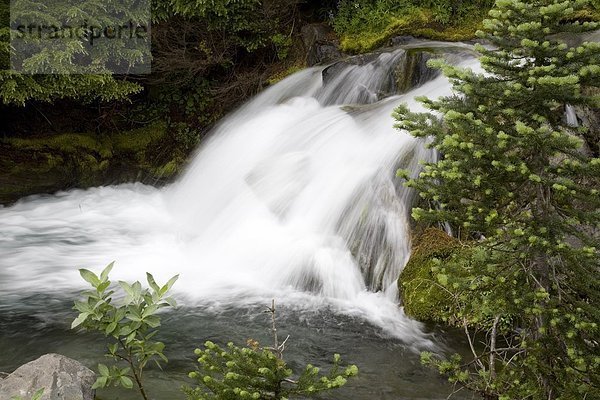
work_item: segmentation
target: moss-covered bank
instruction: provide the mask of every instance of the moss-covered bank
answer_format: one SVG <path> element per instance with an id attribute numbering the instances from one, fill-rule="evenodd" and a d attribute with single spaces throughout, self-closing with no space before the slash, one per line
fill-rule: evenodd
<path id="1" fill-rule="evenodd" d="M 23 196 L 39 193 L 47 193 L 75 187 L 82 188 L 106 184 L 133 181 L 141 181 L 151 183 L 161 183 L 169 180 L 181 169 L 184 162 L 184 152 L 176 146 L 169 134 L 165 123 L 155 123 L 142 128 L 110 134 L 97 135 L 92 133 L 68 133 L 45 135 L 23 138 L 17 137 L 0 139 L 0 204 L 7 204 Z"/>
<path id="2" fill-rule="evenodd" d="M 451 24 L 444 24 L 437 21 L 432 10 L 424 8 L 410 8 L 405 14 L 389 16 L 389 21 L 383 29 L 367 29 L 356 33 L 346 33 L 341 35 L 340 48 L 345 52 L 353 54 L 369 52 L 381 46 L 387 45 L 394 36 L 407 35 L 428 39 L 454 42 L 474 39 L 476 31 L 482 27 L 482 22 L 486 15 L 487 10 L 480 10 L 462 18 L 459 22 Z"/>

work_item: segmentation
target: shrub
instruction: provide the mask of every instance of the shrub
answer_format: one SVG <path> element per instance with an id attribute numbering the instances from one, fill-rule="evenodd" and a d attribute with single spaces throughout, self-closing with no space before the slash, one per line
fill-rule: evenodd
<path id="1" fill-rule="evenodd" d="M 80 313 L 71 325 L 72 329 L 81 327 L 89 331 L 98 331 L 111 338 L 112 343 L 108 347 L 107 355 L 116 362 L 110 366 L 99 364 L 98 368 L 100 375 L 93 386 L 94 389 L 112 385 L 133 388 L 133 379 L 143 398 L 148 399 L 142 383 L 143 372 L 148 362 L 153 361 L 159 365 L 160 361 L 168 362 L 163 352 L 165 345 L 153 339 L 160 324 L 160 319 L 157 313 L 162 308 L 176 306 L 175 302 L 171 297 L 165 297 L 179 276 L 174 276 L 162 287 L 157 284 L 151 274 L 147 273 L 148 288 L 143 288 L 140 282 L 130 284 L 120 280 L 119 284 L 125 295 L 121 306 L 112 305 L 114 291 L 110 289 L 111 282 L 108 276 L 113 266 L 112 262 L 98 276 L 87 269 L 80 269 L 81 276 L 92 286 L 93 290 L 83 292 L 84 301 L 75 301 L 75 309 Z M 118 363 L 125 363 L 127 367 L 121 368 Z"/>
<path id="2" fill-rule="evenodd" d="M 269 309 L 272 317 L 273 347 L 261 347 L 258 342 L 251 339 L 247 341 L 247 347 L 239 347 L 229 342 L 225 349 L 210 341 L 205 342 L 204 349 L 196 349 L 195 354 L 199 356 L 197 370 L 188 375 L 197 382 L 196 388 L 184 388 L 189 400 L 266 399 L 282 400 L 298 396 L 302 398 L 312 397 L 322 392 L 335 389 L 345 385 L 347 379 L 358 374 L 358 367 L 351 365 L 340 371 L 340 356 L 335 353 L 332 367 L 326 375 L 320 374 L 320 369 L 309 363 L 295 380 L 291 377 L 295 374 L 283 359 L 283 352 L 289 336 L 279 344 L 275 322 L 275 302 Z"/>

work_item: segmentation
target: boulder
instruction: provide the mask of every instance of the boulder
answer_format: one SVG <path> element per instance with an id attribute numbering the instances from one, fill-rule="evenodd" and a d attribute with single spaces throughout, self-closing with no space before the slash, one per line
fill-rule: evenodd
<path id="1" fill-rule="evenodd" d="M 46 354 L 35 360 L 21 366 L 4 379 L 0 380 L 0 399 L 7 400 L 15 398 L 30 399 L 36 391 L 43 388 L 45 390 L 40 400 L 93 400 L 96 392 L 91 388 L 95 381 L 95 373 L 77 361 L 58 354 Z"/>
<path id="2" fill-rule="evenodd" d="M 411 257 L 401 273 L 398 282 L 398 288 L 404 310 L 408 316 L 421 321 L 446 322 L 443 317 L 444 312 L 453 308 L 453 303 L 448 291 L 438 285 L 436 275 L 431 269 L 436 265 L 434 259 L 439 260 L 443 263 L 459 252 L 464 250 L 459 241 L 439 229 L 428 228 L 414 239 Z"/>
<path id="3" fill-rule="evenodd" d="M 308 66 L 313 66 L 318 64 L 322 64 L 334 61 L 342 57 L 333 31 L 329 26 L 320 23 L 304 25 L 301 30 L 303 42 L 306 50 L 307 56 L 306 62 Z"/>

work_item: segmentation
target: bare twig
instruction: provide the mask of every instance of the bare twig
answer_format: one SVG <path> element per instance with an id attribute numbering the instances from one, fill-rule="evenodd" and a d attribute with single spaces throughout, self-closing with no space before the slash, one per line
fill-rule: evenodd
<path id="1" fill-rule="evenodd" d="M 495 373 L 495 365 L 496 347 L 497 331 L 497 327 L 501 316 L 496 316 L 493 323 L 491 332 L 490 343 L 489 367 L 490 377 L 490 382 L 495 379 L 496 374 Z"/>
<path id="2" fill-rule="evenodd" d="M 472 339 L 469 332 L 468 325 L 466 318 L 463 318 L 463 324 L 464 330 L 468 340 L 469 346 L 474 357 L 476 362 L 481 369 L 485 369 L 484 365 L 483 364 L 480 360 L 474 347 Z"/>

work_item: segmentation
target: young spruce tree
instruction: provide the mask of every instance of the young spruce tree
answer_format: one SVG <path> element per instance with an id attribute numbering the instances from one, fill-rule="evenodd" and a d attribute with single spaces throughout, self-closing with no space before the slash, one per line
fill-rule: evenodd
<path id="1" fill-rule="evenodd" d="M 600 399 L 600 329 L 599 237 L 600 233 L 600 160 L 586 152 L 579 138 L 586 127 L 572 128 L 565 123 L 564 110 L 567 105 L 595 108 L 600 107 L 600 43 L 569 44 L 566 38 L 599 28 L 597 23 L 583 21 L 590 6 L 587 0 L 498 0 L 479 36 L 490 42 L 491 47 L 477 46 L 484 74 L 443 64 L 438 64 L 451 81 L 456 95 L 435 100 L 423 99 L 424 104 L 437 114 L 416 114 L 401 106 L 396 113 L 399 127 L 418 137 L 432 137 L 431 145 L 443 155 L 438 162 L 426 164 L 419 177 L 407 183 L 418 190 L 423 198 L 438 205 L 428 209 L 414 208 L 413 217 L 425 221 L 450 223 L 469 250 L 434 268 L 439 284 L 447 290 L 454 302 L 444 319 L 462 327 L 467 334 L 473 357 L 467 361 L 456 355 L 447 360 L 424 353 L 423 361 L 434 365 L 452 381 L 478 392 L 488 399 Z"/>

